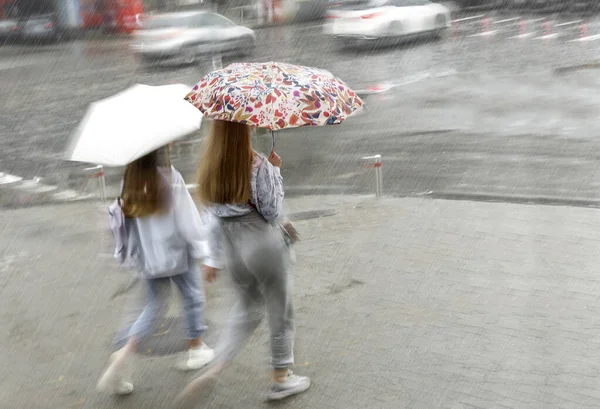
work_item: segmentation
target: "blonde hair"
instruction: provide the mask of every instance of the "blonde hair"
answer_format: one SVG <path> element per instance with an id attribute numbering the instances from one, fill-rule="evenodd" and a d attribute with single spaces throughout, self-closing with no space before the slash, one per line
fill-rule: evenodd
<path id="1" fill-rule="evenodd" d="M 158 152 L 154 151 L 136 160 L 128 165 L 125 170 L 123 188 L 121 195 L 124 203 L 123 208 L 124 215 L 129 218 L 145 217 L 154 214 L 163 212 L 167 206 L 165 198 L 165 191 L 158 168 Z"/>
<path id="2" fill-rule="evenodd" d="M 212 125 L 210 133 L 205 143 L 205 147 L 200 162 L 198 176 L 198 198 L 203 205 L 220 204 L 237 204 L 248 203 L 251 198 L 251 187 L 252 167 L 254 156 L 254 152 L 251 145 L 251 129 L 248 125 L 232 122 L 214 120 Z"/>

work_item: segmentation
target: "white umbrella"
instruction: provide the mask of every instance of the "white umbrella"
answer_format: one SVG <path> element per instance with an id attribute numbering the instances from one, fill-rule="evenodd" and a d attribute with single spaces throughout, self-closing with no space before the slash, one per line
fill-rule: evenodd
<path id="1" fill-rule="evenodd" d="M 162 86 L 152 86 L 137 84 L 123 92 L 91 104 L 84 118 L 73 135 L 66 160 L 91 163 L 106 166 L 124 166 L 150 152 L 166 145 L 174 140 L 187 135 L 199 129 L 202 118 L 201 112 L 183 99 L 191 88 L 182 84 L 177 84 Z"/>

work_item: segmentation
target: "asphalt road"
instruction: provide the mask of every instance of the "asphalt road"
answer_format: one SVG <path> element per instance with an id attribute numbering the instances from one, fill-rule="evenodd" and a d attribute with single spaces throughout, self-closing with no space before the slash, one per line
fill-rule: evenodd
<path id="1" fill-rule="evenodd" d="M 583 202 L 596 200 L 600 177 L 596 163 L 600 123 L 597 119 L 599 78 L 594 68 L 559 71 L 563 67 L 594 63 L 600 43 L 600 21 L 580 21 L 575 17 L 547 17 L 490 14 L 456 22 L 442 41 L 423 40 L 393 47 L 344 50 L 323 35 L 318 23 L 258 30 L 258 46 L 251 60 L 275 60 L 322 67 L 334 72 L 355 89 L 363 90 L 378 84 L 388 88 L 387 92 L 365 96 L 369 111 L 337 127 L 290 130 L 278 134 L 277 149 L 282 157 L 288 194 L 327 193 L 373 193 L 374 170 L 366 168 L 362 156 L 382 153 L 385 195 L 406 195 L 461 196 L 473 198 L 497 197 L 503 200 L 566 201 L 581 197 Z M 42 183 L 83 191 L 92 191 L 81 164 L 70 164 L 60 160 L 70 134 L 84 114 L 87 104 L 121 91 L 136 82 L 155 85 L 179 82 L 194 85 L 213 65 L 209 60 L 192 67 L 141 68 L 129 52 L 126 38 L 84 41 L 40 47 L 5 47 L 0 50 L 0 86 L 4 103 L 0 106 L 0 172 L 25 178 L 42 177 Z M 174 162 L 187 175 L 193 175 L 195 155 L 187 146 Z M 0 184 L 4 205 L 19 195 L 14 184 Z M 109 188 L 116 186 L 119 170 L 108 171 Z M 236 59 L 224 59 L 224 65 Z"/>

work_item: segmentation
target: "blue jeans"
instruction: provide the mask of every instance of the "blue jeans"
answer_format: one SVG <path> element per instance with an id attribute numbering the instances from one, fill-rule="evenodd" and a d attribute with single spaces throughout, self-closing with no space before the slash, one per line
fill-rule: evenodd
<path id="1" fill-rule="evenodd" d="M 195 339 L 201 336 L 207 328 L 204 319 L 204 311 L 205 299 L 203 290 L 200 284 L 200 272 L 195 265 L 188 272 L 170 277 L 145 280 L 147 284 L 147 301 L 143 311 L 129 330 L 129 338 L 139 340 L 149 335 L 153 327 L 157 313 L 159 312 L 161 305 L 157 299 L 157 293 L 160 285 L 170 280 L 177 286 L 182 295 L 188 334 L 188 339 Z"/>

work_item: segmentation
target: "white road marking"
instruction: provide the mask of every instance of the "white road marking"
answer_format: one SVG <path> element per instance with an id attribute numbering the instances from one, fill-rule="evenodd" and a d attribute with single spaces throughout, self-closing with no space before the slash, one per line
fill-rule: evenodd
<path id="1" fill-rule="evenodd" d="M 535 40 L 542 40 L 558 38 L 560 35 L 561 37 L 561 33 L 551 33 L 553 34 L 548 34 L 543 36 L 537 37 L 536 36 Z"/>
<path id="2" fill-rule="evenodd" d="M 30 61 L 6 61 L 0 62 L 0 71 L 29 66 L 34 65 L 37 63 L 34 61 L 28 60 Z"/>
<path id="3" fill-rule="evenodd" d="M 479 15 L 468 17 L 458 19 L 450 21 L 452 22 L 450 23 L 456 23 L 460 22 L 467 21 L 484 17 L 486 16 L 484 14 L 480 14 L 482 15 Z"/>
<path id="4" fill-rule="evenodd" d="M 26 180 L 13 187 L 15 189 L 29 191 L 33 193 L 46 193 L 58 189 L 58 187 L 56 186 L 40 184 L 37 180 Z"/>
<path id="5" fill-rule="evenodd" d="M 0 187 L 4 187 L 8 190 L 18 195 L 17 191 L 26 192 L 29 194 L 38 195 L 51 194 L 51 198 L 57 201 L 72 201 L 88 199 L 94 196 L 93 195 L 68 189 L 63 191 L 58 191 L 58 186 L 44 184 L 40 183 L 41 178 L 36 177 L 32 179 L 26 180 L 19 176 L 9 174 L 0 172 Z"/>
<path id="6" fill-rule="evenodd" d="M 590 36 L 580 38 L 578 39 L 568 41 L 570 42 L 583 42 L 599 40 L 600 38 L 600 34 L 596 35 Z"/>
<path id="7" fill-rule="evenodd" d="M 498 34 L 498 30 L 491 30 L 493 31 L 488 31 L 472 35 L 468 36 L 471 37 L 477 37 L 488 36 L 492 36 Z"/>
<path id="8" fill-rule="evenodd" d="M 581 23 L 584 21 L 582 20 L 577 20 L 575 21 L 567 22 L 555 25 L 554 27 L 561 27 Z"/>
<path id="9" fill-rule="evenodd" d="M 528 33 L 525 33 L 510 37 L 508 38 L 513 39 L 522 39 L 531 37 L 536 34 L 532 32 Z"/>
<path id="10" fill-rule="evenodd" d="M 57 193 L 55 193 L 51 196 L 56 200 L 63 201 L 73 201 L 86 199 L 92 197 L 92 195 L 88 194 L 84 194 L 77 192 L 73 190 L 65 190 Z"/>
<path id="11" fill-rule="evenodd" d="M 19 182 L 24 178 L 18 176 L 2 173 L 0 173 L 0 185 L 11 184 Z"/>
<path id="12" fill-rule="evenodd" d="M 391 81 L 383 82 L 374 86 L 371 86 L 365 89 L 354 91 L 360 95 L 369 95 L 383 93 L 387 92 L 394 88 L 415 83 L 421 81 L 428 79 L 436 79 L 450 76 L 458 74 L 456 70 L 451 69 L 446 71 L 442 71 L 437 73 L 424 72 L 413 75 L 407 76 L 397 81 Z M 188 189 L 197 187 L 196 185 L 192 186 L 188 184 Z"/>
<path id="13" fill-rule="evenodd" d="M 493 23 L 495 24 L 500 24 L 510 22 L 516 21 L 521 19 L 521 17 L 516 17 L 514 18 L 510 18 L 502 20 L 500 20 Z"/>

